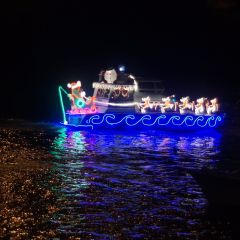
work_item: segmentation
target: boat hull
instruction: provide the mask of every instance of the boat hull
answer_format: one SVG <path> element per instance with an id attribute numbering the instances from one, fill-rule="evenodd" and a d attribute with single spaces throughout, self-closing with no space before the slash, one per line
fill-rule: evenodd
<path id="1" fill-rule="evenodd" d="M 64 125 L 74 128 L 83 129 L 114 129 L 119 128 L 136 129 L 168 129 L 189 130 L 193 130 L 210 129 L 219 127 L 223 122 L 224 116 L 219 114 L 217 115 L 193 115 L 189 114 L 185 115 L 177 114 L 135 114 L 137 113 L 129 114 L 111 113 L 89 114 L 72 114 L 66 113 L 67 121 Z"/>

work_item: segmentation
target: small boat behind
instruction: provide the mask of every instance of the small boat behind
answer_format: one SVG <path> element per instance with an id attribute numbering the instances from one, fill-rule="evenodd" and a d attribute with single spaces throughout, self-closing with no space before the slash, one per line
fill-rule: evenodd
<path id="1" fill-rule="evenodd" d="M 196 130 L 210 128 L 215 128 L 219 126 L 223 123 L 224 114 L 219 111 L 219 104 L 217 98 L 210 99 L 203 97 L 192 101 L 188 95 L 177 100 L 175 95 L 167 96 L 162 95 L 163 91 L 160 92 L 158 97 L 155 90 L 154 97 L 149 91 L 145 97 L 143 91 L 141 91 L 141 98 L 138 98 L 140 94 L 138 81 L 134 75 L 126 73 L 120 67 L 120 70 L 110 69 L 104 70 L 100 72 L 98 81 L 93 83 L 93 96 L 87 97 L 85 92 L 82 87 L 80 80 L 66 84 L 70 91 L 66 91 L 63 87 L 59 86 L 59 93 L 63 116 L 63 120 L 62 124 L 66 126 L 82 129 L 101 129 L 105 128 L 110 129 L 118 128 L 137 129 L 169 129 Z M 66 111 L 66 102 L 63 96 L 63 92 L 67 97 L 67 101 L 71 105 Z"/>

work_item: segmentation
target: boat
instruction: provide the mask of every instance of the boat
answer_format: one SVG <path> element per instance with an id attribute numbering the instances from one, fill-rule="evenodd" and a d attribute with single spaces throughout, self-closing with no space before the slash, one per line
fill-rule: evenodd
<path id="1" fill-rule="evenodd" d="M 125 67 L 121 66 L 117 70 L 110 68 L 100 71 L 98 81 L 92 83 L 93 91 L 92 97 L 87 97 L 80 80 L 71 82 L 67 84 L 68 91 L 61 86 L 58 89 L 63 117 L 61 124 L 70 127 L 80 129 L 114 129 L 118 128 L 123 129 L 164 129 L 187 130 L 196 130 L 214 128 L 221 126 L 225 115 L 220 111 L 219 107 L 218 98 L 210 99 L 203 97 L 191 102 L 189 96 L 181 97 L 178 102 L 175 95 L 167 96 L 163 96 L 163 90 L 151 92 L 143 91 L 139 87 L 140 82 L 133 74 L 125 73 Z"/>

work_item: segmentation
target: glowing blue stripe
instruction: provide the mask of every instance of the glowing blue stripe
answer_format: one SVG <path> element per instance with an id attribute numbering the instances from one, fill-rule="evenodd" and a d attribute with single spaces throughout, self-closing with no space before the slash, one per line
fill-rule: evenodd
<path id="1" fill-rule="evenodd" d="M 144 126 L 148 127 L 155 126 L 175 126 L 180 128 L 183 127 L 189 128 L 200 127 L 200 128 L 209 127 L 211 128 L 216 127 L 217 124 L 223 121 L 222 117 L 218 115 L 210 116 L 202 115 L 198 116 L 190 115 L 171 115 L 159 114 L 161 115 L 155 114 L 151 115 L 147 114 L 130 114 L 126 115 L 120 114 L 107 113 L 107 114 L 82 115 L 81 114 L 82 119 L 80 125 L 68 124 L 69 126 L 78 127 L 91 127 L 92 129 L 97 126 L 116 126 L 125 125 L 130 127 L 139 126 Z M 78 116 L 75 117 L 78 119 Z"/>

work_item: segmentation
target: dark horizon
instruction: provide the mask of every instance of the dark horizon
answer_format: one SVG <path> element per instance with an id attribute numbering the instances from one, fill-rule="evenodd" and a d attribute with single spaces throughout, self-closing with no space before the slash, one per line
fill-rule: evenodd
<path id="1" fill-rule="evenodd" d="M 163 80 L 166 90 L 171 94 L 195 96 L 217 96 L 224 101 L 234 102 L 240 99 L 237 82 L 240 76 L 239 71 L 239 39 L 239 25 L 240 21 L 239 10 L 236 1 L 205 1 L 205 5 L 199 1 L 182 5 L 178 3 L 161 3 L 160 6 L 137 4 L 133 5 L 121 3 L 115 5 L 107 4 L 96 4 L 92 6 L 79 3 L 70 4 L 63 1 L 51 1 L 51 3 L 34 4 L 18 3 L 7 7 L 3 13 L 4 19 L 3 35 L 5 36 L 3 46 L 3 68 L 1 101 L 2 105 L 1 118 L 29 118 L 42 120 L 46 119 L 57 120 L 60 114 L 57 92 L 57 86 L 66 84 L 70 80 L 81 80 L 85 89 L 90 90 L 92 81 L 97 80 L 98 74 L 101 69 L 110 66 L 116 67 L 120 64 L 125 64 L 127 72 L 142 76 L 147 79 L 151 78 Z M 91 95 L 92 91 L 86 94 Z"/>

